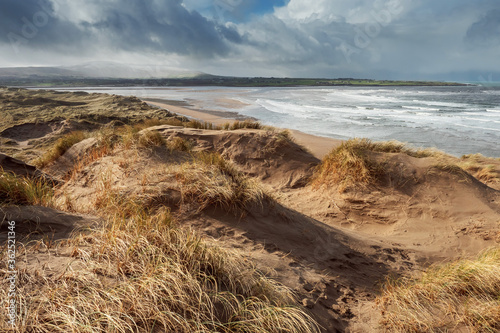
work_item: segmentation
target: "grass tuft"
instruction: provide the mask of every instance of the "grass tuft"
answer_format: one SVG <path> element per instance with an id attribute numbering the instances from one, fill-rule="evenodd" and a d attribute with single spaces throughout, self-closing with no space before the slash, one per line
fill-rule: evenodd
<path id="1" fill-rule="evenodd" d="M 42 156 L 34 162 L 35 166 L 42 168 L 52 163 L 65 153 L 65 152 L 75 144 L 87 138 L 88 134 L 82 131 L 75 131 L 65 135 L 57 140 L 51 149 L 50 149 Z"/>
<path id="2" fill-rule="evenodd" d="M 182 151 L 187 152 L 191 151 L 193 147 L 193 143 L 190 141 L 183 138 L 178 137 L 174 137 L 165 142 L 170 151 Z"/>
<path id="3" fill-rule="evenodd" d="M 446 265 L 430 267 L 419 279 L 404 278 L 386 283 L 383 296 L 377 300 L 383 315 L 382 323 L 387 330 L 395 332 L 441 332 L 461 329 L 470 332 L 498 332 L 500 328 L 500 248 L 495 248 L 484 251 L 476 260 L 462 260 Z"/>
<path id="4" fill-rule="evenodd" d="M 169 224 L 170 214 L 164 210 L 145 218 L 142 223 L 101 230 L 89 235 L 76 237 L 69 241 L 78 270 L 74 271 L 70 266 L 60 274 L 48 276 L 44 273 L 20 270 L 17 281 L 18 301 L 23 310 L 19 315 L 15 332 L 62 332 L 243 332 L 319 332 L 318 327 L 312 318 L 293 305 L 295 301 L 291 291 L 266 278 L 235 255 L 206 243 L 192 231 L 174 228 Z M 6 310 L 0 313 L 1 326 L 7 323 Z M 7 300 L 7 289 L 1 288 L 0 295 Z M 5 260 L 0 264 L 3 270 Z"/>
<path id="5" fill-rule="evenodd" d="M 234 121 L 233 123 L 229 123 L 229 122 L 222 125 L 221 124 L 221 129 L 227 130 L 248 129 L 262 129 L 264 128 L 260 122 L 258 122 L 246 119 L 247 120 L 241 121 Z"/>
<path id="6" fill-rule="evenodd" d="M 434 173 L 436 169 L 437 170 L 445 172 L 451 175 L 457 176 L 460 181 L 465 182 L 470 182 L 471 178 L 471 175 L 466 171 L 459 166 L 455 164 L 449 163 L 439 163 L 434 165 L 429 169 L 429 173 Z"/>
<path id="7" fill-rule="evenodd" d="M 139 136 L 138 140 L 138 144 L 139 146 L 144 148 L 153 147 L 165 146 L 166 142 L 164 138 L 159 132 L 155 131 L 146 130 L 141 133 L 143 134 Z"/>
<path id="8" fill-rule="evenodd" d="M 317 168 L 312 178 L 312 183 L 314 187 L 337 185 L 339 186 L 339 191 L 343 192 L 349 188 L 355 186 L 364 186 L 375 183 L 383 174 L 383 167 L 378 163 L 369 158 L 369 152 L 390 153 L 403 153 L 416 158 L 432 157 L 438 157 L 444 155 L 441 152 L 430 149 L 421 149 L 417 150 L 409 148 L 404 144 L 398 141 L 374 142 L 368 139 L 363 139 L 355 138 L 344 142 L 325 156 L 322 162 Z"/>
<path id="9" fill-rule="evenodd" d="M 366 139 L 353 139 L 344 142 L 338 147 L 332 150 L 329 154 L 325 156 L 322 162 L 316 169 L 312 182 L 313 186 L 317 188 L 323 186 L 339 185 L 339 191 L 342 192 L 351 186 L 360 185 L 366 185 L 371 183 L 375 180 L 377 175 L 380 171 L 377 165 L 370 161 L 367 155 L 367 149 L 372 143 Z"/>
<path id="10" fill-rule="evenodd" d="M 471 154 L 462 156 L 458 165 L 463 169 L 467 171 L 477 179 L 485 183 L 496 183 L 500 182 L 500 171 L 496 168 L 494 164 L 489 163 L 498 163 L 495 159 L 485 157 L 480 154 Z"/>
<path id="11" fill-rule="evenodd" d="M 0 167 L 0 204 L 11 205 L 38 205 L 47 206 L 52 202 L 53 194 L 52 187 L 41 179 L 34 179 L 18 176 L 12 173 L 3 171 Z"/>
<path id="12" fill-rule="evenodd" d="M 234 164 L 226 160 L 219 153 L 213 153 L 201 152 L 194 155 L 194 161 L 181 165 L 175 176 L 182 186 L 181 189 L 183 200 L 187 202 L 196 202 L 199 206 L 199 211 L 211 206 L 224 208 L 234 213 L 242 213 L 250 205 L 257 205 L 262 206 L 264 202 L 270 198 L 257 181 L 249 177 L 238 171 Z"/>

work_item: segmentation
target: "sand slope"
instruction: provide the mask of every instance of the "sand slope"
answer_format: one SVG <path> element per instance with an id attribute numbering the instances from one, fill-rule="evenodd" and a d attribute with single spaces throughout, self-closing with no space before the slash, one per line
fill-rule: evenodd
<path id="1" fill-rule="evenodd" d="M 307 182 L 319 160 L 293 142 L 280 138 L 279 134 L 257 130 L 217 131 L 189 129 L 165 125 L 147 129 L 160 133 L 167 141 L 179 136 L 192 142 L 194 151 L 216 151 L 232 161 L 245 173 L 259 179 L 272 190 L 277 201 L 261 207 L 249 208 L 244 217 L 233 215 L 218 207 L 198 211 L 180 200 L 182 189 L 174 175 L 165 173 L 165 164 L 176 165 L 189 160 L 189 156 L 181 153 L 170 153 L 164 148 L 143 151 L 139 154 L 126 151 L 118 151 L 87 166 L 78 176 L 63 187 L 64 192 L 80 204 L 79 210 L 85 211 L 101 190 L 99 185 L 105 175 L 110 187 L 127 196 L 147 195 L 149 201 L 169 206 L 183 224 L 191 225 L 206 235 L 218 239 L 221 246 L 236 249 L 278 280 L 296 290 L 302 303 L 312 311 L 328 332 L 347 329 L 351 325 L 367 325 L 359 322 L 364 304 L 369 304 L 378 290 L 378 285 L 390 274 L 408 274 L 430 263 L 474 254 L 500 241 L 500 194 L 466 173 L 440 169 L 433 158 L 418 159 L 402 154 L 380 154 L 373 157 L 386 160 L 386 177 L 374 187 L 352 190 L 341 194 L 334 188 L 313 189 Z M 84 151 L 89 142 L 82 142 L 62 156 L 52 169 L 62 168 L 78 148 Z M 362 320 L 371 320 L 377 313 L 372 309 L 372 315 Z"/>
<path id="2" fill-rule="evenodd" d="M 120 198 L 138 198 L 144 206 L 169 207 L 179 224 L 194 228 L 206 237 L 214 239 L 220 246 L 234 250 L 256 265 L 263 272 L 296 291 L 299 304 L 306 307 L 322 326 L 324 332 L 377 332 L 379 313 L 372 303 L 382 282 L 389 276 L 410 275 L 435 262 L 474 255 L 483 249 L 500 243 L 500 191 L 480 181 L 461 169 L 447 166 L 436 157 L 416 158 L 404 154 L 372 153 L 369 158 L 384 164 L 384 175 L 376 184 L 349 189 L 341 194 L 336 187 L 312 188 L 309 180 L 320 160 L 321 151 L 311 152 L 280 131 L 252 130 L 247 129 L 231 131 L 189 129 L 176 126 L 162 125 L 148 128 L 137 135 L 149 132 L 159 133 L 167 143 L 181 138 L 190 143 L 193 151 L 217 152 L 230 161 L 242 172 L 261 184 L 272 196 L 258 205 L 250 205 L 237 214 L 217 205 L 199 208 L 196 201 L 186 201 L 183 196 L 184 186 L 177 172 L 193 159 L 192 153 L 160 146 L 126 148 L 119 146 L 107 154 L 74 168 L 96 146 L 96 139 L 90 138 L 75 145 L 43 171 L 65 182 L 56 189 L 57 204 L 80 213 L 70 213 L 42 207 L 2 207 L 3 221 L 11 219 L 19 220 L 27 231 L 55 239 L 67 237 L 74 230 L 98 224 L 100 220 L 81 213 L 91 214 L 97 202 L 110 193 L 120 194 Z M 16 136 L 12 126 L 2 131 L 3 137 L 21 141 L 27 138 Z M 59 136 L 58 127 L 45 127 L 41 134 Z M 54 107 L 64 107 L 52 101 L 39 101 Z M 313 138 L 309 137 L 303 143 L 314 144 Z M 18 164 L 5 155 L 2 160 Z M 1 228 L 0 237 L 5 237 L 6 230 Z M 31 175 L 40 172 L 30 169 Z"/>

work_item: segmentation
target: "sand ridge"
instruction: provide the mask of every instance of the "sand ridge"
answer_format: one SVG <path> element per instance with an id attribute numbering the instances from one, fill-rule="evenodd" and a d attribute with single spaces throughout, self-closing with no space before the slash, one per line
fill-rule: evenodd
<path id="1" fill-rule="evenodd" d="M 220 246 L 234 251 L 253 263 L 265 274 L 293 289 L 298 296 L 298 304 L 308 309 L 326 332 L 371 332 L 382 331 L 377 322 L 380 315 L 373 302 L 380 289 L 380 285 L 387 277 L 415 274 L 431 263 L 476 255 L 480 250 L 500 244 L 500 192 L 466 172 L 443 167 L 442 161 L 435 157 L 417 158 L 401 153 L 372 153 L 370 159 L 383 163 L 385 174 L 378 183 L 362 188 L 354 188 L 341 192 L 335 186 L 315 188 L 310 184 L 310 178 L 326 153 L 341 143 L 335 140 L 293 132 L 293 140 L 280 134 L 280 130 L 241 129 L 232 131 L 195 129 L 169 125 L 150 126 L 138 133 L 138 137 L 157 133 L 167 144 L 181 140 L 189 143 L 191 151 L 173 150 L 164 145 L 145 148 L 119 146 L 76 167 L 97 146 L 98 138 L 86 139 L 74 145 L 43 171 L 64 183 L 55 189 L 59 209 L 33 206 L 3 208 L 3 221 L 17 219 L 24 222 L 29 231 L 55 239 L 67 238 L 73 231 L 98 225 L 101 221 L 92 215 L 96 202 L 104 195 L 115 192 L 123 198 L 139 198 L 145 205 L 168 207 L 179 223 L 194 229 Z M 179 172 L 188 169 L 195 152 L 216 152 L 235 165 L 239 171 L 256 182 L 272 195 L 260 204 L 246 206 L 242 213 L 236 215 L 221 206 L 213 205 L 199 209 L 196 201 L 187 201 L 183 195 L 186 189 Z M 160 105 L 172 112 L 220 124 L 228 121 L 205 113 L 171 105 Z M 65 132 L 49 125 L 41 135 L 57 138 Z M 1 132 L 11 140 L 26 139 L 14 136 L 13 126 L 24 126 L 18 122 Z M 12 161 L 8 155 L 3 160 L 19 166 L 22 162 Z M 113 97 L 116 104 L 128 105 L 126 101 Z M 64 101 L 72 96 L 58 95 Z M 161 115 L 160 111 L 151 109 L 152 114 Z M 6 235 L 3 224 L 0 236 Z M 110 98 L 105 96 L 93 96 L 100 99 Z"/>

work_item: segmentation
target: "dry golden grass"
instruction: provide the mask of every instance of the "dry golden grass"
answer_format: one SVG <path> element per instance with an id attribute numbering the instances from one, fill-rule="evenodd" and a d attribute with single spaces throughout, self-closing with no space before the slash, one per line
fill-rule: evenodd
<path id="1" fill-rule="evenodd" d="M 455 176 L 458 177 L 459 181 L 466 182 L 470 182 L 471 178 L 471 175 L 466 171 L 459 166 L 455 164 L 451 163 L 438 163 L 434 165 L 428 170 L 429 175 L 436 172 L 436 170 L 441 171 L 443 171 L 447 173 Z"/>
<path id="2" fill-rule="evenodd" d="M 263 126 L 258 122 L 250 120 L 246 119 L 248 120 L 240 121 L 235 121 L 231 123 L 226 123 L 220 126 L 219 129 L 227 130 L 248 129 L 264 129 L 264 126 Z"/>
<path id="3" fill-rule="evenodd" d="M 370 160 L 367 155 L 368 148 L 371 144 L 370 140 L 362 139 L 354 139 L 343 142 L 339 147 L 332 150 L 329 154 L 325 156 L 322 162 L 317 168 L 313 177 L 312 183 L 314 187 L 337 185 L 339 186 L 339 191 L 342 192 L 349 187 L 357 185 L 366 185 L 372 183 L 376 178 L 378 173 L 380 172 L 379 167 Z"/>
<path id="4" fill-rule="evenodd" d="M 138 141 L 138 145 L 141 147 L 145 147 L 162 146 L 166 145 L 166 142 L 162 135 L 158 132 L 145 129 L 139 137 Z"/>
<path id="5" fill-rule="evenodd" d="M 249 177 L 238 171 L 234 164 L 224 159 L 220 154 L 211 152 L 201 152 L 194 155 L 193 161 L 182 165 L 177 169 L 176 176 L 181 185 L 181 194 L 185 202 L 196 202 L 200 211 L 210 206 L 220 207 L 228 210 L 234 213 L 241 213 L 250 205 L 256 205 L 261 206 L 265 201 L 270 199 L 270 197 L 257 181 Z"/>
<path id="6" fill-rule="evenodd" d="M 471 155 L 466 155 L 462 156 L 458 165 L 479 180 L 486 183 L 500 182 L 500 173 L 494 165 L 488 163 L 494 162 L 499 163 L 494 159 L 485 157 L 480 154 L 473 154 Z"/>
<path id="7" fill-rule="evenodd" d="M 418 158 L 422 158 L 427 157 L 444 155 L 444 153 L 434 149 L 414 149 L 407 146 L 405 144 L 395 140 L 389 141 L 378 142 L 374 142 L 368 139 L 360 139 L 356 138 L 348 141 L 350 146 L 354 147 L 359 150 L 378 152 L 389 153 L 403 153 L 410 156 Z"/>
<path id="8" fill-rule="evenodd" d="M 431 157 L 441 157 L 445 154 L 431 149 L 423 149 L 417 150 L 409 148 L 402 143 L 396 141 L 378 142 L 373 142 L 367 139 L 361 139 L 355 138 L 344 142 L 325 156 L 322 162 L 317 168 L 312 178 L 312 183 L 314 187 L 337 185 L 341 193 L 351 187 L 358 186 L 364 186 L 375 183 L 383 173 L 384 167 L 369 157 L 369 152 L 390 153 L 403 153 L 410 156 L 418 158 Z"/>
<path id="9" fill-rule="evenodd" d="M 18 274 L 17 287 L 21 309 L 16 328 L 17 332 L 195 332 L 319 332 L 318 327 L 311 318 L 295 305 L 294 296 L 289 290 L 258 273 L 253 267 L 234 254 L 208 244 L 193 232 L 173 227 L 169 213 L 162 210 L 143 219 L 137 215 L 133 216 L 134 223 L 126 223 L 121 219 L 110 220 L 111 227 L 88 235 L 73 238 L 64 245 L 72 248 L 71 254 L 79 264 L 79 270 L 68 269 L 55 276 L 46 276 L 42 273 L 23 270 Z M 1 326 L 6 324 L 6 311 L 1 311 L 0 316 Z M 0 296 L 7 300 L 6 289 L 1 288 Z"/>
<path id="10" fill-rule="evenodd" d="M 47 206 L 52 202 L 53 194 L 52 187 L 41 179 L 33 179 L 25 177 L 21 177 L 9 172 L 5 172 L 0 166 L 0 205 L 4 204 L 9 205 L 38 205 Z"/>
<path id="11" fill-rule="evenodd" d="M 19 256 L 36 255 L 41 247 L 59 254 L 66 253 L 71 256 L 57 274 L 51 273 L 44 265 L 34 270 L 20 269 L 16 282 L 19 310 L 15 332 L 269 332 L 319 332 L 318 324 L 297 305 L 292 291 L 259 273 L 255 267 L 235 253 L 224 250 L 202 239 L 191 230 L 179 227 L 165 208 L 160 204 L 150 205 L 147 197 L 135 197 L 113 188 L 111 178 L 104 174 L 97 182 L 98 191 L 89 209 L 107 221 L 104 227 L 53 245 L 39 241 L 32 246 L 18 247 Z M 234 165 L 215 153 L 194 153 L 192 162 L 183 165 L 178 171 L 178 177 L 182 184 L 184 197 L 200 207 L 216 205 L 236 211 L 243 210 L 249 203 L 261 203 L 267 196 L 257 183 L 240 173 Z M 121 148 L 140 149 L 162 145 L 173 150 L 190 151 L 190 143 L 180 138 L 165 142 L 153 132 L 146 131 L 139 134 L 136 126 L 106 129 L 92 134 L 97 138 L 96 146 L 77 162 L 73 170 L 73 176 L 77 176 L 84 166 Z M 2 172 L 0 178 L 0 200 L 24 204 L 39 204 L 51 198 L 52 190 Z M 4 245 L 0 250 L 0 280 L 6 277 L 7 249 Z M 7 311 L 0 311 L 0 330 L 6 329 Z M 8 299 L 7 288 L 0 288 L 0 299 Z M 61 207 L 73 207 L 71 201 Z"/>
<path id="12" fill-rule="evenodd" d="M 395 281 L 390 281 L 386 283 L 383 296 L 377 300 L 383 315 L 382 323 L 388 331 L 397 332 L 443 332 L 461 329 L 468 332 L 498 332 L 500 328 L 500 248 L 495 248 L 484 251 L 476 260 L 462 260 L 446 265 L 431 267 L 417 279 L 405 278 Z"/>
<path id="13" fill-rule="evenodd" d="M 166 145 L 169 150 L 172 151 L 182 151 L 187 152 L 191 151 L 193 147 L 193 143 L 188 140 L 179 137 L 175 137 L 171 139 L 166 141 Z"/>
<path id="14" fill-rule="evenodd" d="M 64 154 L 67 150 L 75 144 L 85 139 L 88 134 L 82 131 L 76 131 L 67 134 L 57 140 L 53 146 L 46 153 L 36 160 L 34 161 L 35 167 L 42 168 L 54 162 L 58 158 Z"/>

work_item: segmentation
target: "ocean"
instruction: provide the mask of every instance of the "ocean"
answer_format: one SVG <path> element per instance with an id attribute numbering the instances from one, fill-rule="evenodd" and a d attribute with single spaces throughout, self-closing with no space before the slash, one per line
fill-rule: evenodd
<path id="1" fill-rule="evenodd" d="M 81 90 L 91 92 L 102 92 L 121 95 L 132 95 L 145 99 L 150 98 L 181 101 L 188 103 L 195 109 L 237 112 L 246 116 L 256 118 L 263 124 L 285 128 L 295 129 L 314 135 L 343 139 L 358 137 L 368 138 L 375 141 L 396 140 L 407 143 L 414 147 L 433 147 L 457 156 L 479 153 L 492 157 L 500 157 L 500 87 L 470 86 L 459 87 L 306 87 L 278 88 L 274 87 L 256 88 L 196 87 L 136 87 L 118 88 L 114 87 L 57 89 L 61 90 Z"/>

